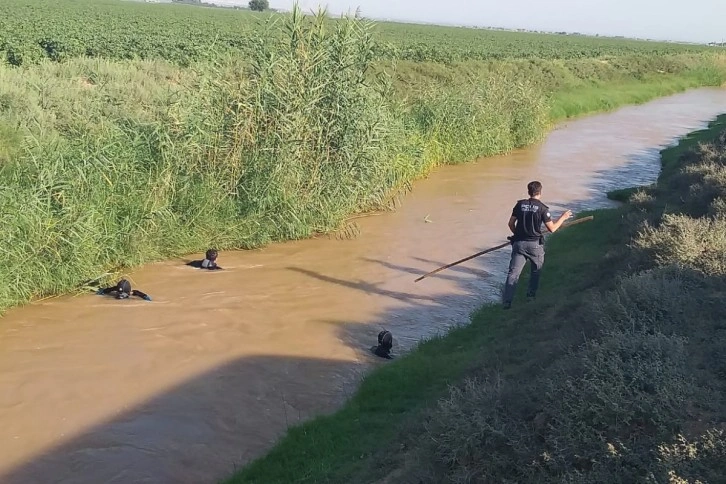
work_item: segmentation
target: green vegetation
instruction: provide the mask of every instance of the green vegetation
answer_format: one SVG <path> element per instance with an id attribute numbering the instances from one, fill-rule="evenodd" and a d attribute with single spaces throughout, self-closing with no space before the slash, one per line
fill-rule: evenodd
<path id="1" fill-rule="evenodd" d="M 520 483 L 721 482 L 726 471 L 726 406 L 721 396 L 726 388 L 726 353 L 724 346 L 726 310 L 721 302 L 726 276 L 726 115 L 662 153 L 664 170 L 656 185 L 631 191 L 628 204 L 618 209 L 595 211 L 595 221 L 565 230 L 548 239 L 548 260 L 538 304 L 524 302 L 522 292 L 510 312 L 488 305 L 473 316 L 472 324 L 421 344 L 415 351 L 368 374 L 360 389 L 340 411 L 294 428 L 269 454 L 240 471 L 229 483 L 335 482 L 366 483 L 516 482 Z"/>
<path id="2" fill-rule="evenodd" d="M 116 59 L 162 59 L 182 65 L 213 58 L 223 54 L 233 54 L 242 58 L 250 54 L 256 40 L 264 30 L 264 21 L 272 14 L 228 9 L 194 8 L 190 5 L 163 5 L 113 0 L 4 0 L 0 4 L 0 57 L 13 65 L 35 63 L 44 58 L 59 60 L 82 56 Z M 374 48 L 377 59 L 442 62 L 446 63 L 475 60 L 485 61 L 508 59 L 567 59 L 604 58 L 710 52 L 719 48 L 696 45 L 547 34 L 518 33 L 489 30 L 390 23 L 381 23 L 375 28 L 382 42 Z"/>
<path id="3" fill-rule="evenodd" d="M 6 229 L 0 236 L 7 263 L 0 272 L 0 311 L 35 298 L 67 292 L 135 265 L 204 249 L 211 243 L 221 249 L 258 247 L 275 240 L 295 239 L 346 228 L 346 218 L 357 212 L 387 208 L 393 198 L 440 163 L 451 163 L 506 152 L 541 140 L 553 120 L 649 99 L 691 87 L 721 84 L 726 77 L 726 61 L 713 50 L 701 52 L 698 47 L 550 36 L 564 58 L 535 59 L 521 47 L 524 34 L 432 28 L 431 46 L 440 44 L 455 57 L 473 46 L 470 35 L 513 36 L 500 47 L 515 57 L 505 60 L 470 60 L 445 64 L 385 58 L 380 41 L 386 30 L 403 32 L 398 41 L 408 42 L 419 27 L 371 23 L 357 18 L 332 21 L 324 16 L 254 14 L 181 5 L 143 5 L 110 1 L 24 2 L 13 0 L 0 5 L 3 41 L 11 63 L 0 66 L 0 205 Z M 576 58 L 560 42 L 590 45 L 624 55 L 606 58 Z M 211 31 L 218 35 L 214 49 L 204 40 Z M 38 52 L 37 33 L 47 36 Z M 257 24 L 249 19 L 271 20 Z"/>
<path id="4" fill-rule="evenodd" d="M 178 4 L 148 4 L 115 0 L 5 0 L 0 5 L 0 55 L 11 66 L 34 64 L 44 59 L 60 61 L 80 56 L 120 60 L 133 59 L 161 59 L 185 66 L 193 62 L 207 59 L 226 53 L 246 54 L 254 35 L 256 19 L 269 15 L 235 11 L 228 9 L 204 8 Z"/>

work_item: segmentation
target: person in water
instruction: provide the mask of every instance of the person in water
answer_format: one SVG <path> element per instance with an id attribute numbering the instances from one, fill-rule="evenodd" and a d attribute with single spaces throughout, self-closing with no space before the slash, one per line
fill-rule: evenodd
<path id="1" fill-rule="evenodd" d="M 114 286 L 99 289 L 96 294 L 99 295 L 104 295 L 112 293 L 116 293 L 115 296 L 116 299 L 126 299 L 132 296 L 136 296 L 148 301 L 152 300 L 150 296 L 138 290 L 132 290 L 130 282 L 124 279 L 122 279 Z"/>
<path id="2" fill-rule="evenodd" d="M 378 335 L 378 345 L 371 348 L 371 351 L 377 356 L 388 359 L 392 359 L 393 358 L 390 353 L 392 346 L 392 334 L 386 330 L 382 330 Z"/>
<path id="3" fill-rule="evenodd" d="M 221 270 L 222 268 L 218 266 L 216 262 L 218 255 L 217 250 L 213 249 L 206 250 L 205 259 L 192 261 L 186 264 L 193 267 L 211 270 Z"/>
<path id="4" fill-rule="evenodd" d="M 551 233 L 556 232 L 568 218 L 572 217 L 572 211 L 566 210 L 556 221 L 552 220 L 548 206 L 541 202 L 542 184 L 538 181 L 532 181 L 527 186 L 529 198 L 517 201 L 511 213 L 508 226 L 513 235 L 509 237 L 512 247 L 511 257 L 503 294 L 503 308 L 510 310 L 520 275 L 527 261 L 531 263 L 531 272 L 527 294 L 528 299 L 533 300 L 536 296 L 541 272 L 545 257 L 543 232 L 542 225 Z"/>

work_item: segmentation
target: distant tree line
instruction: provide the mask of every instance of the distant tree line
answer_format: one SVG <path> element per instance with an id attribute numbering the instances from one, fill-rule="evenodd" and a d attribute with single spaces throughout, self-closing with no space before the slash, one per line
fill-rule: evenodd
<path id="1" fill-rule="evenodd" d="M 268 0 L 250 0 L 248 6 L 249 9 L 255 11 L 262 11 L 269 10 L 269 4 Z M 176 3 L 197 5 L 201 5 L 216 6 L 216 5 L 206 3 L 201 0 L 172 0 L 172 3 Z M 235 9 L 240 9 L 236 5 Z"/>
<path id="2" fill-rule="evenodd" d="M 263 11 L 269 9 L 269 4 L 268 0 L 250 0 L 248 5 L 251 10 L 256 11 Z"/>

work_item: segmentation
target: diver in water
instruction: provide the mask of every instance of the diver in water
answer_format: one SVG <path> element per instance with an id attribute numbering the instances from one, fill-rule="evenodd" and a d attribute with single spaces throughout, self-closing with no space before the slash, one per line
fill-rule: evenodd
<path id="1" fill-rule="evenodd" d="M 213 249 L 206 250 L 205 259 L 192 261 L 186 264 L 193 267 L 211 270 L 222 270 L 222 268 L 216 264 L 216 260 L 218 256 L 217 250 Z"/>
<path id="2" fill-rule="evenodd" d="M 115 299 L 126 299 L 132 296 L 136 296 L 148 301 L 152 300 L 150 296 L 138 290 L 132 290 L 130 282 L 124 279 L 122 279 L 114 286 L 99 289 L 96 294 L 99 295 L 104 295 L 116 292 Z"/>
<path id="3" fill-rule="evenodd" d="M 392 347 L 392 334 L 386 330 L 382 330 L 378 335 L 378 345 L 371 348 L 371 351 L 377 356 L 388 359 L 394 358 L 389 354 Z"/>

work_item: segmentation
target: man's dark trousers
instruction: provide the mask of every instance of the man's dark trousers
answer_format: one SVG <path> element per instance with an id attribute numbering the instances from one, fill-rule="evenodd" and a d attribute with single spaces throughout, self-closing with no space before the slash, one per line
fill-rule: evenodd
<path id="1" fill-rule="evenodd" d="M 531 276 L 527 293 L 528 297 L 534 297 L 538 288 L 540 272 L 543 265 L 545 252 L 544 247 L 539 241 L 514 241 L 512 245 L 512 254 L 505 286 L 503 297 L 504 304 L 508 306 L 512 302 L 520 275 L 528 259 L 531 265 Z"/>

